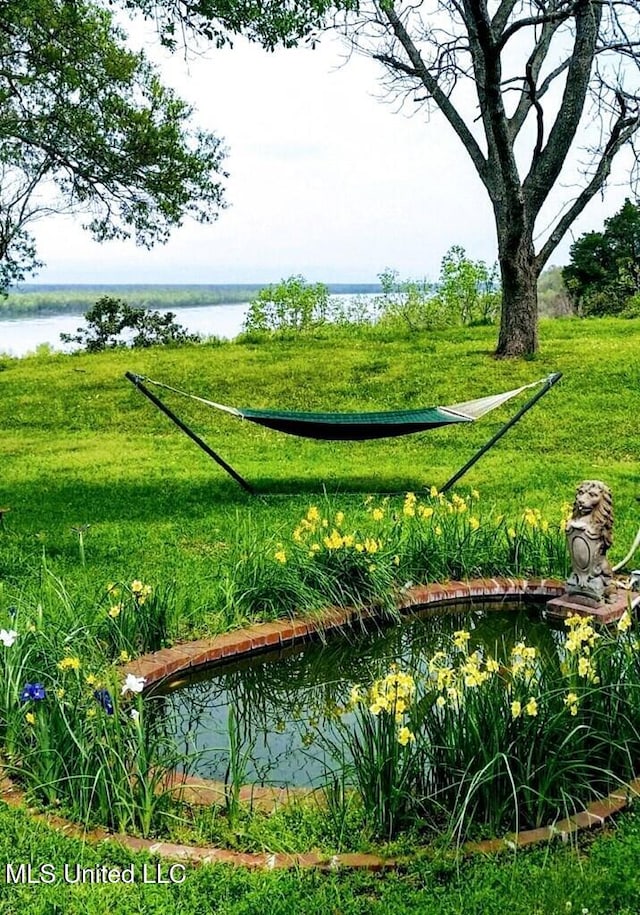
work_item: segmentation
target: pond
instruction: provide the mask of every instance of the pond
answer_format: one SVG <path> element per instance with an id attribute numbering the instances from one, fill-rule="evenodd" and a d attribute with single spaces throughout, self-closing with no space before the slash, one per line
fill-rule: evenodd
<path id="1" fill-rule="evenodd" d="M 541 617 L 542 605 L 487 604 L 424 610 L 393 625 L 366 629 L 361 625 L 326 639 L 260 654 L 226 665 L 218 665 L 187 678 L 174 681 L 157 698 L 166 716 L 166 724 L 182 751 L 196 756 L 192 771 L 199 776 L 224 781 L 229 761 L 229 711 L 233 709 L 242 752 L 246 757 L 243 781 L 261 785 L 310 787 L 321 784 L 330 766 L 322 748 L 329 741 L 341 742 L 336 713 L 348 703 L 352 686 L 368 687 L 373 680 L 385 676 L 393 663 L 416 676 L 428 674 L 428 663 L 436 651 L 448 649 L 454 632 L 464 629 L 470 630 L 469 654 L 479 649 L 499 662 L 507 660 L 515 643 L 525 640 L 543 655 L 557 657 L 558 644 L 565 632 L 555 632 Z M 340 717 L 347 724 L 353 715 L 348 712 Z"/>

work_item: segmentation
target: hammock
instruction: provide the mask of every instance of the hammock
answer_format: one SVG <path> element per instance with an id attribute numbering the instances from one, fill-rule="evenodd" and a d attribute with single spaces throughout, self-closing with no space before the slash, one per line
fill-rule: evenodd
<path id="1" fill-rule="evenodd" d="M 560 379 L 562 373 L 555 373 L 545 378 L 509 391 L 447 406 L 436 406 L 419 409 L 376 412 L 350 412 L 342 413 L 302 412 L 231 407 L 180 390 L 169 385 L 127 372 L 126 377 L 245 488 L 253 493 L 253 488 L 214 452 L 160 400 L 145 385 L 150 384 L 189 398 L 242 419 L 288 434 L 322 440 L 358 441 L 410 434 L 450 424 L 473 422 L 528 389 L 545 385 L 481 450 L 441 491 L 445 491 L 529 409 L 544 394 Z"/>

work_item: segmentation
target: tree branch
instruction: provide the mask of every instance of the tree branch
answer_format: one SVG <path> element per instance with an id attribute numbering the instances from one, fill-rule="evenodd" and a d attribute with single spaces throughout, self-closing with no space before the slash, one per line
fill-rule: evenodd
<path id="1" fill-rule="evenodd" d="M 544 28 L 541 36 L 530 55 L 526 65 L 526 70 L 531 72 L 527 77 L 529 91 L 527 91 L 527 84 L 523 85 L 521 96 L 516 109 L 509 121 L 510 136 L 515 139 L 525 121 L 532 106 L 531 81 L 535 87 L 543 64 L 546 58 L 553 37 L 559 24 L 547 24 Z M 547 76 L 535 94 L 539 101 L 553 81 L 568 66 L 569 58 Z"/>
<path id="2" fill-rule="evenodd" d="M 400 18 L 392 7 L 383 6 L 382 10 L 411 63 L 411 68 L 389 55 L 373 55 L 394 69 L 399 70 L 418 78 L 452 127 L 467 150 L 482 181 L 486 186 L 489 179 L 486 159 L 479 146 L 460 114 L 427 67 Z"/>
<path id="3" fill-rule="evenodd" d="M 583 112 L 599 30 L 602 12 L 600 4 L 591 0 L 584 0 L 576 17 L 576 35 L 561 105 L 545 147 L 533 162 L 523 185 L 524 193 L 533 218 L 537 214 L 558 177 L 574 139 Z"/>
<path id="4" fill-rule="evenodd" d="M 603 185 L 609 175 L 614 157 L 623 145 L 630 139 L 640 126 L 640 117 L 629 119 L 621 116 L 612 130 L 611 135 L 605 147 L 595 172 L 588 184 L 560 220 L 547 239 L 536 258 L 536 263 L 540 272 L 552 253 L 574 221 L 580 214 L 592 198 Z"/>
<path id="5" fill-rule="evenodd" d="M 583 0 L 577 0 L 577 2 L 571 2 L 563 9 L 559 9 L 551 13 L 536 17 L 527 17 L 521 20 L 515 21 L 512 25 L 505 29 L 497 43 L 497 47 L 500 53 L 511 37 L 523 28 L 540 25 L 551 24 L 555 24 L 556 29 L 558 25 L 572 17 L 583 3 Z"/>
<path id="6" fill-rule="evenodd" d="M 515 7 L 517 0 L 501 0 L 500 5 L 493 18 L 492 23 L 492 30 L 495 35 L 499 35 L 503 33 L 509 18 Z"/>
<path id="7" fill-rule="evenodd" d="M 528 61 L 526 69 L 526 80 L 529 86 L 531 104 L 535 107 L 536 113 L 537 129 L 536 142 L 532 158 L 532 161 L 536 161 L 542 150 L 544 135 L 544 112 L 537 95 L 535 80 L 531 63 Z"/>
<path id="8" fill-rule="evenodd" d="M 502 209 L 507 196 L 513 205 L 509 219 L 513 218 L 520 205 L 520 179 L 514 154 L 513 143 L 509 133 L 502 91 L 502 76 L 501 61 L 484 0 L 465 0 L 468 33 L 474 68 L 477 92 L 488 146 L 492 177 L 491 183 L 485 182 L 494 206 L 499 201 Z"/>

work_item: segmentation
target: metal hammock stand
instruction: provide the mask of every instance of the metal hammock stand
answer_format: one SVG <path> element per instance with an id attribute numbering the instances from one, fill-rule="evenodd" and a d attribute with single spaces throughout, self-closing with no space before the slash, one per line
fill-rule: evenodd
<path id="1" fill-rule="evenodd" d="M 439 490 L 445 493 L 543 396 L 559 381 L 563 373 L 554 373 L 545 378 L 513 390 L 450 406 L 398 411 L 341 413 L 318 413 L 236 408 L 223 405 L 127 371 L 125 377 L 238 483 L 248 493 L 258 495 L 258 491 L 188 426 L 148 388 L 149 384 L 171 391 L 237 417 L 284 433 L 324 440 L 365 440 L 410 434 L 450 424 L 472 422 L 529 388 L 541 387 Z"/>

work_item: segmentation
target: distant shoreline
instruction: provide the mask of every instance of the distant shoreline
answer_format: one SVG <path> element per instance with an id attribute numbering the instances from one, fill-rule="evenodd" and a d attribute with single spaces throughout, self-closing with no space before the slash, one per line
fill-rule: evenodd
<path id="1" fill-rule="evenodd" d="M 10 293 L 5 300 L 0 299 L 0 320 L 23 319 L 34 317 L 61 315 L 81 315 L 102 296 L 109 295 L 125 299 L 133 306 L 166 311 L 192 307 L 207 307 L 219 305 L 246 304 L 262 289 L 272 284 L 256 284 L 22 284 Z M 329 293 L 336 295 L 379 294 L 381 290 L 380 284 L 354 283 L 328 283 Z"/>

